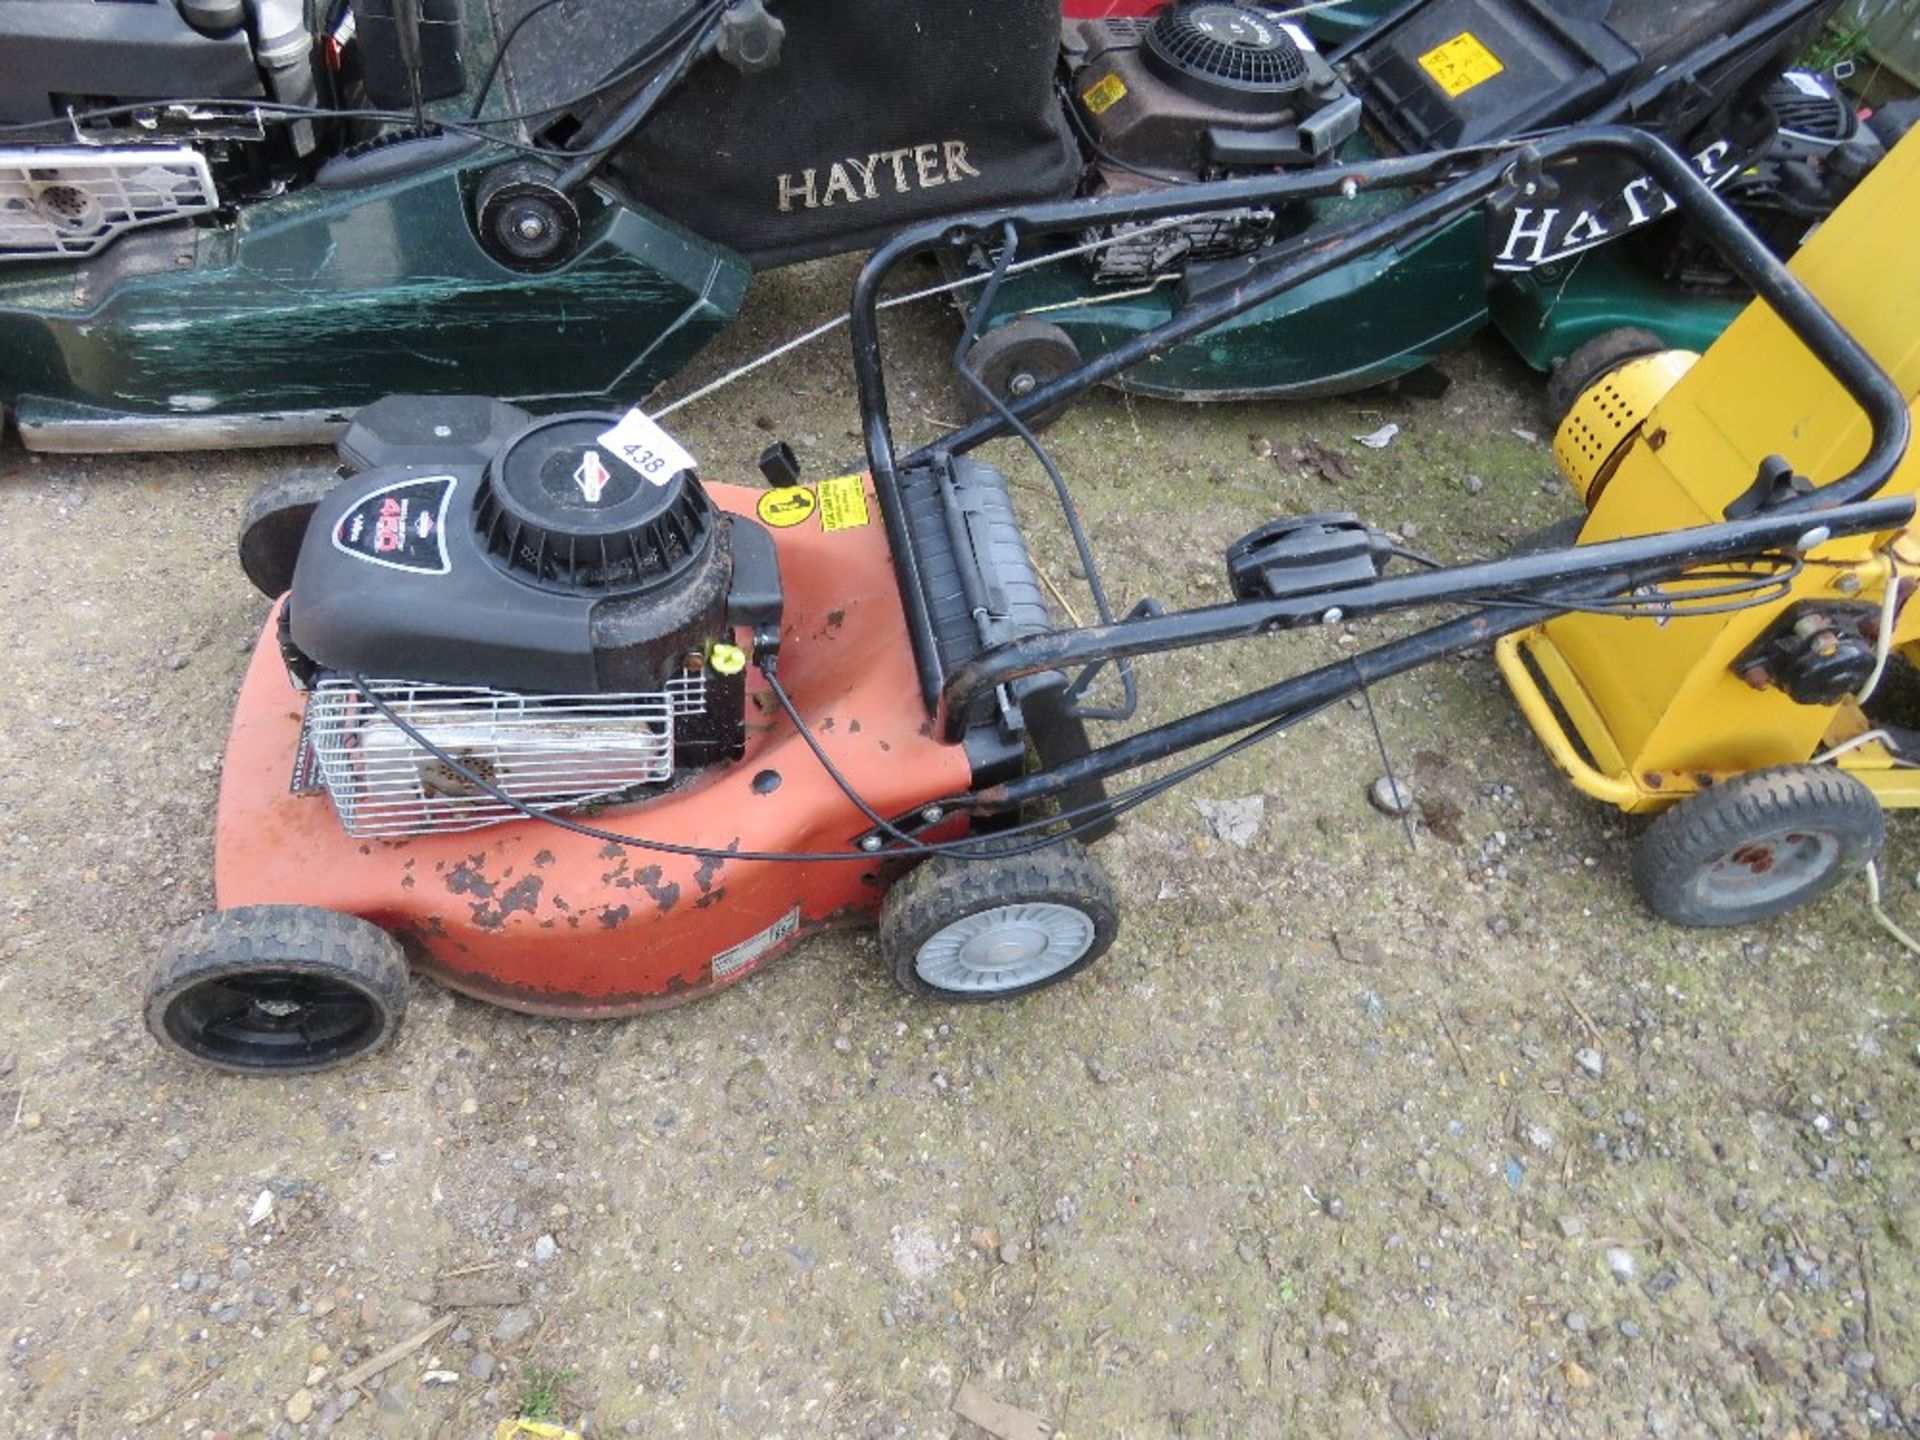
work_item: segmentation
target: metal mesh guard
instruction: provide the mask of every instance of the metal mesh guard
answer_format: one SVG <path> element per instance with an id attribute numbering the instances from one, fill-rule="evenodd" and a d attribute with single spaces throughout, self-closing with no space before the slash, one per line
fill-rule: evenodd
<path id="1" fill-rule="evenodd" d="M 0 261 L 77 258 L 95 253 L 123 231 L 209 211 L 218 203 L 208 164 L 198 152 L 188 147 L 22 148 L 0 147 Z"/>
<path id="2" fill-rule="evenodd" d="M 533 809 L 561 810 L 615 797 L 635 787 L 663 783 L 673 775 L 674 718 L 705 709 L 705 678 L 686 676 L 656 694 L 537 695 L 389 680 L 368 681 L 366 687 L 398 716 L 466 768 Z M 351 680 L 332 676 L 318 682 L 308 700 L 302 745 L 349 836 L 388 837 L 469 830 L 520 818 L 519 812 L 486 794 L 419 746 L 370 704 Z"/>

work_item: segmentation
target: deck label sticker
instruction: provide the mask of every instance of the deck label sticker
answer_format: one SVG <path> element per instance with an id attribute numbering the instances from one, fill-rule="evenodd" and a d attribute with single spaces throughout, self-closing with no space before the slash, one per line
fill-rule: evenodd
<path id="1" fill-rule="evenodd" d="M 598 436 L 598 441 L 643 478 L 656 486 L 666 486 L 677 474 L 696 470 L 694 457 L 653 420 L 636 407 L 629 410 L 614 427 Z"/>
<path id="2" fill-rule="evenodd" d="M 810 488 L 802 486 L 774 488 L 763 493 L 756 504 L 756 513 L 761 522 L 771 528 L 787 528 L 801 524 L 813 515 L 817 505 L 814 493 Z"/>
<path id="3" fill-rule="evenodd" d="M 870 513 L 862 477 L 854 473 L 824 480 L 818 485 L 818 502 L 822 531 L 827 533 L 866 526 L 870 523 Z"/>
<path id="4" fill-rule="evenodd" d="M 1081 97 L 1088 112 L 1092 115 L 1100 115 L 1124 98 L 1129 92 L 1117 74 L 1109 74 L 1085 90 Z"/>
<path id="5" fill-rule="evenodd" d="M 1418 63 L 1449 98 L 1455 98 L 1503 72 L 1503 63 L 1471 32 L 1464 31 L 1417 58 Z"/>
<path id="6" fill-rule="evenodd" d="M 795 934 L 801 918 L 801 907 L 797 904 L 766 929 L 717 955 L 711 961 L 712 980 L 717 983 L 749 968 L 774 948 Z"/>
<path id="7" fill-rule="evenodd" d="M 445 575 L 451 568 L 443 534 L 446 511 L 457 483 L 455 476 L 441 475 L 406 479 L 371 491 L 355 502 L 334 528 L 333 543 L 342 552 L 373 564 L 432 575 Z"/>

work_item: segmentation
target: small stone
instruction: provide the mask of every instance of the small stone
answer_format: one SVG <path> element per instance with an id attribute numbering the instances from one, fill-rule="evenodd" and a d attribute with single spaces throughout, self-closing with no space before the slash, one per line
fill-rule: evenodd
<path id="1" fill-rule="evenodd" d="M 294 1424 L 302 1424 L 311 1417 L 314 1408 L 315 1398 L 311 1390 L 304 1387 L 295 1392 L 287 1401 L 285 1407 L 286 1420 Z"/>
<path id="2" fill-rule="evenodd" d="M 229 1272 L 232 1278 L 237 1281 L 244 1281 L 250 1278 L 253 1272 L 253 1268 L 250 1262 L 243 1256 L 236 1255 L 229 1263 Z"/>
<path id="3" fill-rule="evenodd" d="M 19 1126 L 24 1131 L 35 1131 L 39 1129 L 44 1121 L 41 1113 L 37 1111 L 26 1112 L 20 1117 Z"/>
<path id="4" fill-rule="evenodd" d="M 853 1046 L 851 1040 L 845 1035 L 836 1035 L 832 1043 L 835 1051 L 843 1054 L 851 1052 Z"/>
<path id="5" fill-rule="evenodd" d="M 544 1264 L 551 1261 L 557 1252 L 557 1242 L 551 1234 L 543 1234 L 536 1240 L 533 1250 L 533 1256 L 536 1262 Z"/>
<path id="6" fill-rule="evenodd" d="M 1637 1272 L 1637 1264 L 1632 1254 L 1624 1248 L 1616 1246 L 1608 1249 L 1605 1253 L 1605 1258 L 1610 1271 L 1618 1279 L 1624 1282 L 1632 1279 Z"/>
<path id="7" fill-rule="evenodd" d="M 531 1310 L 526 1307 L 514 1307 L 503 1312 L 493 1328 L 492 1337 L 497 1344 L 510 1344 L 520 1339 L 534 1328 L 535 1318 Z"/>
<path id="8" fill-rule="evenodd" d="M 477 1382 L 485 1383 L 491 1379 L 495 1366 L 495 1360 L 491 1353 L 484 1351 L 478 1351 L 467 1362 L 466 1373 Z"/>
<path id="9" fill-rule="evenodd" d="M 310 1367 L 305 1380 L 306 1387 L 313 1388 L 320 1385 L 328 1372 L 326 1366 L 317 1364 Z"/>
<path id="10" fill-rule="evenodd" d="M 1464 489 L 1468 495 L 1478 495 L 1485 489 L 1485 483 L 1483 478 L 1476 474 L 1469 474 L 1464 481 Z"/>
<path id="11" fill-rule="evenodd" d="M 1680 1276 L 1676 1269 L 1669 1267 L 1651 1277 L 1645 1284 L 1644 1288 L 1649 1297 L 1656 1299 L 1679 1284 Z"/>
<path id="12" fill-rule="evenodd" d="M 1582 1312 L 1572 1311 L 1564 1316 L 1564 1324 L 1569 1331 L 1577 1335 L 1583 1335 L 1587 1333 L 1590 1327 L 1588 1319 Z"/>
<path id="13" fill-rule="evenodd" d="M 1369 803 L 1378 811 L 1392 818 L 1402 818 L 1411 812 L 1415 802 L 1413 792 L 1407 784 L 1397 778 L 1383 774 L 1371 782 L 1367 795 Z"/>
<path id="14" fill-rule="evenodd" d="M 1629 1340 L 1638 1340 L 1642 1334 L 1642 1329 L 1636 1322 L 1630 1319 L 1623 1318 L 1618 1323 L 1617 1328 L 1621 1336 Z"/>
<path id="15" fill-rule="evenodd" d="M 457 1373 L 449 1370 L 439 1369 L 430 1369 L 422 1375 L 422 1385 L 451 1385 L 457 1383 L 459 1377 Z"/>
<path id="16" fill-rule="evenodd" d="M 1583 1071 L 1596 1078 L 1604 1076 L 1606 1063 L 1604 1055 L 1596 1049 L 1589 1047 L 1582 1047 L 1576 1051 L 1574 1057 L 1577 1064 Z"/>
<path id="17" fill-rule="evenodd" d="M 1563 1238 L 1574 1239 L 1583 1235 L 1586 1230 L 1584 1219 L 1578 1216 L 1569 1215 L 1559 1217 L 1556 1223 L 1559 1231 Z"/>
<path id="18" fill-rule="evenodd" d="M 1345 1219 L 1347 1214 L 1347 1208 L 1343 1200 L 1338 1195 L 1328 1195 L 1323 1202 L 1324 1213 L 1330 1218 L 1336 1221 L 1341 1221 Z"/>
<path id="19" fill-rule="evenodd" d="M 196 1271 L 186 1271 L 179 1278 L 178 1287 L 182 1292 L 190 1293 L 198 1289 L 200 1282 L 200 1277 Z"/>
<path id="20" fill-rule="evenodd" d="M 1554 1148 L 1555 1136 L 1549 1128 L 1534 1121 L 1525 1127 L 1524 1134 L 1526 1141 L 1532 1148 L 1541 1153 L 1548 1153 Z"/>
<path id="21" fill-rule="evenodd" d="M 1013 1265 L 1020 1259 L 1020 1250 L 1017 1242 L 1009 1241 L 1001 1246 L 998 1253 L 1002 1264 Z"/>
<path id="22" fill-rule="evenodd" d="M 1577 1390 L 1591 1389 L 1595 1380 L 1593 1374 L 1575 1360 L 1569 1359 L 1562 1365 L 1562 1372 L 1570 1388 Z"/>
<path id="23" fill-rule="evenodd" d="M 983 1253 L 992 1254 L 1001 1248 L 1002 1238 L 998 1228 L 991 1226 L 981 1226 L 972 1230 L 970 1238 L 975 1248 Z"/>

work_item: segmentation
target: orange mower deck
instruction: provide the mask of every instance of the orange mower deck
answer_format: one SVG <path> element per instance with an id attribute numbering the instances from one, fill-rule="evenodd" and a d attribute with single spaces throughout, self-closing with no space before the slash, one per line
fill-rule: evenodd
<path id="1" fill-rule="evenodd" d="M 307 905 L 361 917 L 400 937 L 416 967 L 461 991 L 519 1011 L 576 1018 L 615 1017 L 695 999 L 764 967 L 799 939 L 834 925 L 871 922 L 887 887 L 881 864 L 693 858 L 615 845 L 529 819 L 451 835 L 368 841 L 345 835 L 327 797 L 289 792 L 305 699 L 289 683 L 276 640 L 278 609 L 262 631 L 240 693 L 225 759 L 218 813 L 215 874 L 218 906 Z M 774 531 L 786 596 L 780 679 L 833 762 L 881 814 L 895 816 L 969 789 L 970 770 L 962 747 L 936 741 L 923 705 L 885 533 L 870 502 L 867 523 L 844 523 L 861 512 L 813 513 Z M 742 761 L 705 769 L 647 803 L 579 817 L 604 829 L 668 843 L 747 852 L 845 852 L 868 827 L 764 689 L 750 688 L 747 750 Z M 750 516 L 764 491 L 716 484 L 708 492 L 721 509 Z"/>

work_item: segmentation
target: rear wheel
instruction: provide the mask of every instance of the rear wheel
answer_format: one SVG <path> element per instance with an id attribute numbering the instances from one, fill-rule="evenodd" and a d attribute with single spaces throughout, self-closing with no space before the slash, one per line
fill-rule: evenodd
<path id="1" fill-rule="evenodd" d="M 295 566 L 311 516 L 320 501 L 340 482 L 339 472 L 329 468 L 310 468 L 293 471 L 265 482 L 251 497 L 242 516 L 238 546 L 241 568 L 259 591 L 271 600 L 289 591 Z"/>
<path id="2" fill-rule="evenodd" d="M 882 912 L 879 942 L 899 984 L 910 994 L 947 1000 L 980 1001 L 1023 995 L 1063 980 L 1092 964 L 1109 948 L 1118 930 L 1117 907 L 1106 871 L 1079 843 L 1064 839 L 1032 853 L 972 860 L 940 855 L 908 874 L 887 895 Z M 1025 837 L 1000 848 L 1016 850 L 1033 840 Z"/>
<path id="3" fill-rule="evenodd" d="M 1885 817 L 1870 790 L 1856 778 L 1827 767 L 1801 766 L 1755 771 L 1705 790 L 1664 812 L 1646 831 L 1633 856 L 1633 880 L 1650 910 L 1673 923 L 1690 926 L 1731 926 L 1769 918 L 1814 898 L 1868 865 L 1885 842 Z"/>
<path id="4" fill-rule="evenodd" d="M 367 1055 L 387 1043 L 405 1016 L 409 969 L 397 940 L 370 922 L 336 912 L 301 906 L 254 906 L 213 913 L 187 925 L 155 963 L 148 977 L 145 1010 L 146 1025 L 162 1047 L 206 1064 L 235 1072 L 293 1074 L 327 1069 Z"/>
<path id="5" fill-rule="evenodd" d="M 1071 338 L 1060 327 L 1030 317 L 1013 321 L 980 337 L 966 352 L 965 364 L 1003 402 L 1010 405 L 1081 364 L 1081 357 Z M 1070 398 L 1024 418 L 1029 429 L 1038 432 L 1054 424 L 1073 404 Z M 969 418 L 978 420 L 997 413 L 971 386 L 965 386 L 964 403 Z"/>

